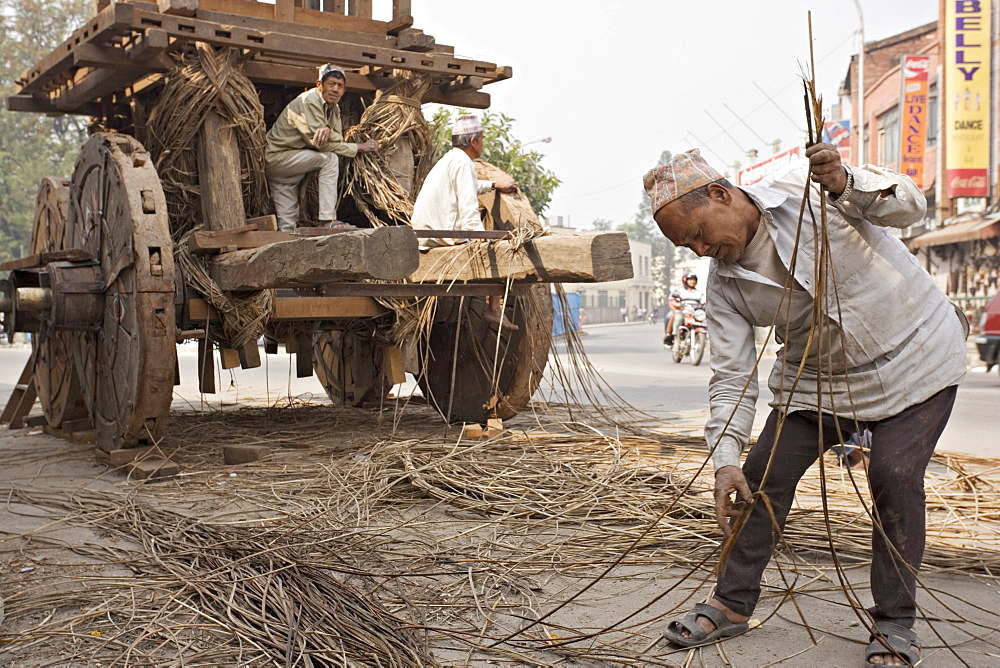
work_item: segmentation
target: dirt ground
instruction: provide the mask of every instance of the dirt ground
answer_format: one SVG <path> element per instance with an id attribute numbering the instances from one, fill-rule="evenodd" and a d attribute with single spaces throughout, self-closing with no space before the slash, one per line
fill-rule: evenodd
<path id="1" fill-rule="evenodd" d="M 839 574 L 826 554 L 810 549 L 780 555 L 765 575 L 765 593 L 756 618 L 764 623 L 740 638 L 690 652 L 667 647 L 658 636 L 665 623 L 707 595 L 718 542 L 703 483 L 674 494 L 691 469 L 679 467 L 671 435 L 631 442 L 592 434 L 562 436 L 557 422 L 514 421 L 497 446 L 464 443 L 427 408 L 347 410 L 317 403 L 268 410 L 240 401 L 245 410 L 177 413 L 162 447 L 182 468 L 181 474 L 160 481 L 135 481 L 95 460 L 92 445 L 49 436 L 36 429 L 0 432 L 0 584 L 7 615 L 0 630 L 0 664 L 13 666 L 390 665 L 550 665 L 861 666 L 867 635 L 844 590 L 870 606 L 865 562 L 847 557 Z M 924 666 L 1000 666 L 999 581 L 974 566 L 981 558 L 958 533 L 954 565 L 924 574 L 920 599 L 926 616 L 916 627 L 924 644 Z M 273 452 L 266 460 L 235 466 L 224 465 L 220 450 L 226 443 L 267 444 Z M 451 458 L 484 471 L 510 471 L 512 477 L 483 473 L 482 490 L 442 463 Z M 669 512 L 664 500 L 684 497 L 684 513 Z"/>

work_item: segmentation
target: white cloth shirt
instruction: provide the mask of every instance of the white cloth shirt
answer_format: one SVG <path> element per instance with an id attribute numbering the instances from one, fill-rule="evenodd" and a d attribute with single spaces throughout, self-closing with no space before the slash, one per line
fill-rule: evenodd
<path id="1" fill-rule="evenodd" d="M 739 466 L 740 453 L 749 440 L 758 392 L 753 328 L 776 325 L 775 334 L 783 344 L 770 377 L 771 406 L 786 413 L 801 410 L 835 412 L 846 420 L 873 421 L 889 418 L 963 379 L 965 372 L 967 323 L 903 244 L 884 227 L 905 227 L 921 219 L 927 209 L 923 196 L 910 179 L 872 165 L 851 169 L 855 187 L 846 202 L 826 200 L 829 245 L 823 346 L 820 354 L 806 346 L 812 319 L 811 302 L 816 293 L 816 254 L 821 245 L 806 210 L 793 271 L 799 211 L 808 177 L 806 163 L 765 181 L 742 189 L 762 211 L 761 223 L 770 239 L 763 252 L 776 252 L 784 268 L 794 276 L 791 317 L 786 316 L 785 288 L 736 262 L 712 261 L 707 288 L 708 318 L 711 347 L 710 416 L 704 432 L 716 467 Z M 820 210 L 818 187 L 811 184 L 810 201 L 819 227 Z M 793 393 L 791 389 L 804 356 L 805 365 Z M 890 189 L 894 191 L 885 198 L 878 193 Z"/>
<path id="2" fill-rule="evenodd" d="M 494 182 L 478 180 L 473 160 L 460 148 L 452 148 L 432 168 L 425 179 L 415 201 L 411 223 L 413 229 L 460 230 L 484 230 L 479 210 L 478 194 L 490 191 Z M 421 239 L 421 247 L 447 246 L 466 242 L 467 240 L 440 238 Z"/>

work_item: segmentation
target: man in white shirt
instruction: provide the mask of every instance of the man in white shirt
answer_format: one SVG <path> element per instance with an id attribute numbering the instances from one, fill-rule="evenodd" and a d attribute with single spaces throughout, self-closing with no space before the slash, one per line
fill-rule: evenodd
<path id="1" fill-rule="evenodd" d="M 670 163 L 648 172 L 644 181 L 660 231 L 673 242 L 712 259 L 707 294 L 711 347 L 710 416 L 705 432 L 715 465 L 715 504 L 720 528 L 728 537 L 738 517 L 746 521 L 732 540 L 710 601 L 668 626 L 663 635 L 677 646 L 696 646 L 744 632 L 761 593 L 760 581 L 778 532 L 783 530 L 799 479 L 818 457 L 819 448 L 842 444 L 851 431 L 871 431 L 868 476 L 877 521 L 872 536 L 870 643 L 866 651 L 866 665 L 917 664 L 921 650 L 914 631 L 916 582 L 925 540 L 924 472 L 950 414 L 965 368 L 967 322 L 888 227 L 905 227 L 922 219 L 927 205 L 911 179 L 875 166 L 845 168 L 835 147 L 818 143 L 805 151 L 809 161 L 752 186 L 733 187 L 695 151 L 675 155 Z M 776 339 L 783 344 L 768 382 L 774 398 L 768 422 L 740 468 L 740 453 L 749 441 L 757 397 L 753 328 L 774 326 Z M 826 229 L 813 225 L 809 212 L 819 221 L 822 204 L 818 187 L 826 190 Z M 813 318 L 817 295 L 821 317 Z"/>
<path id="2" fill-rule="evenodd" d="M 453 127 L 452 142 L 453 148 L 435 164 L 425 179 L 414 204 L 411 226 L 415 229 L 454 230 L 484 230 L 477 195 L 494 190 L 506 193 L 516 192 L 518 186 L 511 180 L 495 182 L 479 180 L 473 162 L 482 156 L 484 148 L 484 130 L 476 115 L 462 115 L 457 118 Z M 485 319 L 507 329 L 518 328 L 504 317 L 502 296 L 489 296 Z M 422 248 L 461 244 L 469 240 L 441 237 L 422 239 Z"/>

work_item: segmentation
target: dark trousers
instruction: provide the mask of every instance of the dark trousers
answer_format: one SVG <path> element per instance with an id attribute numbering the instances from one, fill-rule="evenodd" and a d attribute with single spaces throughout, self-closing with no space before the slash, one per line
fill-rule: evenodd
<path id="1" fill-rule="evenodd" d="M 892 622 L 908 628 L 912 627 L 916 614 L 916 588 L 915 573 L 921 564 L 925 543 L 925 504 L 924 475 L 931 456 L 950 415 L 957 393 L 957 386 L 952 386 L 892 417 L 862 424 L 872 432 L 869 477 L 876 517 L 881 521 L 885 534 L 905 563 L 899 563 L 877 527 L 873 530 L 872 543 L 871 587 L 875 605 L 870 611 L 875 620 Z M 786 417 L 776 446 L 775 439 L 779 414 L 772 411 L 758 440 L 747 455 L 743 471 L 751 490 L 758 491 L 772 451 L 776 450 L 763 490 L 770 500 L 779 526 L 783 529 L 800 478 L 819 456 L 819 429 L 823 434 L 824 449 L 842 441 L 831 415 L 824 415 L 821 425 L 816 412 L 796 411 Z M 772 520 L 765 504 L 758 500 L 721 569 L 714 597 L 734 612 L 746 616 L 752 615 L 761 594 L 760 580 L 778 537 L 772 533 Z M 855 429 L 855 422 L 841 418 L 839 426 L 848 434 Z"/>

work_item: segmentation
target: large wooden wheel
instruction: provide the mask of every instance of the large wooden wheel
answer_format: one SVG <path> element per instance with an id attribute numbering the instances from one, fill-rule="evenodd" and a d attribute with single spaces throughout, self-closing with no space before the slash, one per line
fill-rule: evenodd
<path id="1" fill-rule="evenodd" d="M 58 428 L 65 422 L 86 418 L 88 413 L 73 360 L 73 334 L 63 331 L 50 331 L 44 336 L 36 335 L 31 338 L 36 357 L 34 375 L 38 395 L 47 423 Z M 37 197 L 31 248 L 31 254 L 64 250 L 69 203 L 70 183 L 68 179 L 46 178 L 41 181 Z"/>
<path id="2" fill-rule="evenodd" d="M 551 344 L 554 312 L 548 284 L 534 286 L 516 297 L 508 297 L 505 303 L 506 315 L 521 328 L 513 332 L 497 333 L 496 327 L 482 319 L 487 304 L 483 298 L 442 298 L 429 340 L 422 351 L 419 384 L 426 397 L 449 421 L 482 422 L 491 417 L 511 418 L 525 408 L 541 382 Z M 524 193 L 504 194 L 495 191 L 479 196 L 485 229 L 541 229 L 541 224 Z M 509 176 L 504 171 L 485 161 L 476 160 L 477 178 L 495 181 Z"/>
<path id="3" fill-rule="evenodd" d="M 386 397 L 392 385 L 387 376 L 384 357 L 385 345 L 378 340 L 374 327 L 363 330 L 354 329 L 317 332 L 314 338 L 313 366 L 317 376 L 333 404 L 355 407 L 370 401 L 379 401 Z"/>
<path id="4" fill-rule="evenodd" d="M 422 369 L 418 382 L 427 399 L 448 420 L 454 422 L 483 422 L 490 417 L 511 418 L 525 408 L 541 381 L 551 342 L 553 311 L 548 285 L 533 287 L 524 294 L 506 299 L 506 317 L 519 326 L 519 330 L 498 332 L 496 326 L 483 319 L 487 303 L 481 298 L 439 298 L 439 313 L 423 352 Z"/>
<path id="5" fill-rule="evenodd" d="M 65 246 L 87 250 L 99 262 L 105 288 L 102 322 L 98 333 L 82 332 L 73 334 L 73 355 L 85 403 L 97 431 L 97 444 L 106 451 L 157 441 L 164 432 L 172 396 L 175 364 L 174 267 L 166 204 L 162 188 L 148 152 L 132 137 L 109 133 L 97 133 L 88 140 L 77 159 L 72 182 Z"/>

